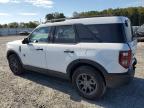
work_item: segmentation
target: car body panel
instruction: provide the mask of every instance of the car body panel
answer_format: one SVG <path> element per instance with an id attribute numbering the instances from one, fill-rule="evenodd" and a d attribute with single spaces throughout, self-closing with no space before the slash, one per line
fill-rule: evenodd
<path id="1" fill-rule="evenodd" d="M 131 50 L 133 54 L 133 61 L 135 60 L 136 48 L 137 44 L 136 40 L 131 40 L 127 42 L 119 43 L 114 43 L 94 42 L 82 42 L 78 40 L 74 43 L 56 43 L 52 40 L 54 36 L 50 36 L 50 42 L 40 43 L 35 42 L 33 43 L 22 44 L 22 40 L 15 41 L 7 43 L 7 51 L 12 50 L 13 50 L 19 55 L 23 65 L 27 65 L 38 68 L 49 70 L 57 71 L 61 73 L 67 74 L 67 69 L 72 62 L 78 60 L 86 60 L 91 61 L 97 64 L 102 67 L 106 70 L 107 74 L 123 74 L 129 71 L 128 67 L 127 69 L 120 65 L 119 60 L 119 55 L 120 51 L 127 51 Z M 127 17 L 99 17 L 97 18 L 88 18 L 76 19 L 68 20 L 61 22 L 43 24 L 37 27 L 36 29 L 43 27 L 53 26 L 55 29 L 55 26 L 66 25 L 70 25 L 77 24 L 81 23 L 86 25 L 89 24 L 109 24 L 122 23 L 124 26 L 125 33 L 126 37 L 124 38 L 130 38 L 130 40 L 132 36 L 130 22 Z M 54 35 L 54 30 L 53 30 L 49 32 L 53 34 L 51 35 Z M 128 21 L 128 25 L 124 23 L 126 22 L 124 21 Z M 36 50 L 38 49 L 43 49 L 41 50 Z M 134 68 L 130 66 L 129 68 Z"/>

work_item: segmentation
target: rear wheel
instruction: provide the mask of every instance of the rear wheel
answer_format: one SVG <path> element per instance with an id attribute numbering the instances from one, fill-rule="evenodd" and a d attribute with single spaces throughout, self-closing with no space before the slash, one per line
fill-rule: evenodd
<path id="1" fill-rule="evenodd" d="M 14 54 L 10 55 L 8 58 L 9 66 L 11 70 L 15 75 L 19 75 L 23 73 L 24 71 L 24 70 L 20 61 L 16 55 Z"/>
<path id="2" fill-rule="evenodd" d="M 103 96 L 105 92 L 106 88 L 104 81 L 102 77 L 99 73 L 98 71 L 91 67 L 87 66 L 82 66 L 77 69 L 75 71 L 72 77 L 72 81 L 73 83 L 80 95 L 86 98 L 91 99 L 97 99 Z"/>

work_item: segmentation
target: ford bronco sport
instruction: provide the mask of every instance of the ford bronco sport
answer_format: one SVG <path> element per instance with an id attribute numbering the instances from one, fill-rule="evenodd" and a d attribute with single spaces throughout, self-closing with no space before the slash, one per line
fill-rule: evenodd
<path id="1" fill-rule="evenodd" d="M 19 40 L 7 43 L 7 57 L 11 71 L 16 75 L 19 75 L 23 73 L 27 70 L 44 73 L 54 76 L 69 79 L 75 87 L 81 96 L 86 98 L 91 99 L 99 98 L 104 95 L 107 87 L 115 87 L 120 86 L 129 82 L 134 77 L 136 61 L 135 57 L 137 41 L 133 37 L 131 28 L 131 24 L 129 19 L 125 17 L 94 17 L 92 18 L 69 19 L 64 21 L 58 22 L 51 22 L 44 24 L 38 26 L 28 37 L 23 40 Z"/>

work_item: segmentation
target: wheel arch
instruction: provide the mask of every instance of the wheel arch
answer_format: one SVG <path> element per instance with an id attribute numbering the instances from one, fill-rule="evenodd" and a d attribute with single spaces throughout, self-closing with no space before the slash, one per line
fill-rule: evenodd
<path id="1" fill-rule="evenodd" d="M 6 58 L 7 56 L 7 60 L 9 56 L 13 54 L 15 54 L 18 58 L 19 59 L 21 64 L 23 64 L 20 58 L 20 57 L 16 51 L 12 50 L 8 50 L 7 53 Z"/>
<path id="2" fill-rule="evenodd" d="M 75 69 L 76 69 L 81 66 L 85 66 L 84 65 L 92 67 L 97 70 L 98 70 L 100 74 L 101 74 L 105 81 L 104 75 L 105 76 L 106 73 L 107 75 L 107 72 L 105 68 L 103 66 L 96 62 L 91 60 L 83 59 L 79 59 L 77 60 L 76 60 L 72 62 L 68 65 L 67 72 L 69 78 L 71 79 Z"/>

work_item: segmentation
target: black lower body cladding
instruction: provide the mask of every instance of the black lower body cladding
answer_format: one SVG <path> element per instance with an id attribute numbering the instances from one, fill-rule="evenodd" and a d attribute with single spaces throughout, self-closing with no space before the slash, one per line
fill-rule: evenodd
<path id="1" fill-rule="evenodd" d="M 128 72 L 124 73 L 110 74 L 106 75 L 105 78 L 106 83 L 107 87 L 113 88 L 121 86 L 127 84 L 134 78 L 135 70 L 134 69 L 130 69 Z"/>
<path id="2" fill-rule="evenodd" d="M 133 67 L 126 72 L 124 73 L 116 73 L 106 74 L 104 75 L 105 79 L 105 80 L 107 87 L 114 88 L 124 85 L 128 84 L 131 80 L 133 80 L 135 74 L 135 70 L 137 62 L 137 59 L 135 58 L 133 63 Z"/>

